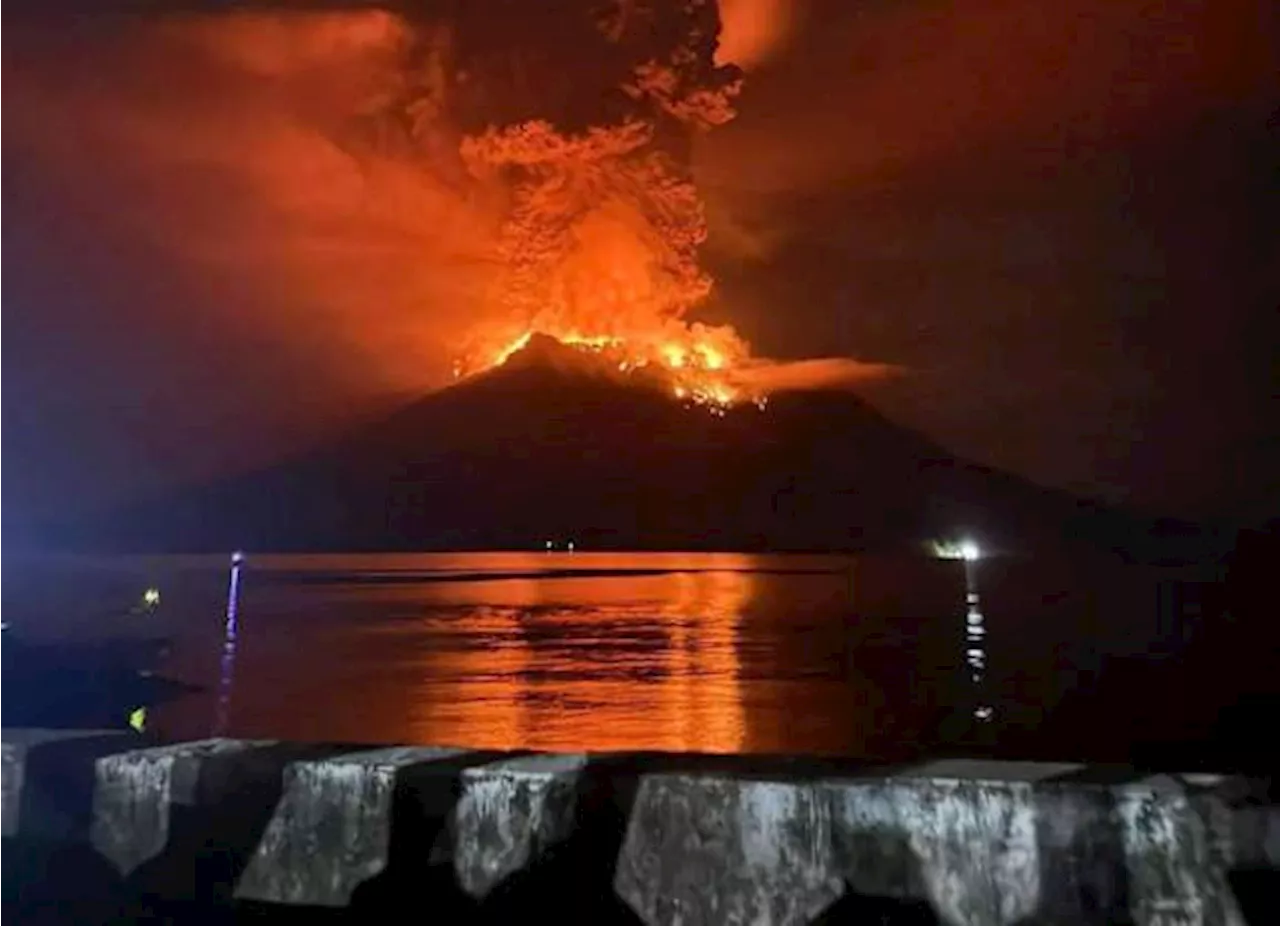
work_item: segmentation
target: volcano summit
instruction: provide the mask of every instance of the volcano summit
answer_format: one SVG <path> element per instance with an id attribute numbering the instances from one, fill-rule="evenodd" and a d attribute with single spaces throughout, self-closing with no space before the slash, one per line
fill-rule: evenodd
<path id="1" fill-rule="evenodd" d="M 675 396 L 659 372 L 621 371 L 604 356 L 537 335 L 501 365 L 437 392 L 298 459 L 139 507 L 63 539 L 116 548 L 306 550 L 532 549 L 572 539 L 578 549 L 903 550 L 961 533 L 981 538 L 984 546 L 1019 551 L 1044 550 L 1137 524 L 1128 518 L 1000 472 L 958 460 L 924 437 L 890 422 L 853 394 L 838 392 L 779 393 L 764 407 L 750 402 L 731 405 L 718 414 Z"/>

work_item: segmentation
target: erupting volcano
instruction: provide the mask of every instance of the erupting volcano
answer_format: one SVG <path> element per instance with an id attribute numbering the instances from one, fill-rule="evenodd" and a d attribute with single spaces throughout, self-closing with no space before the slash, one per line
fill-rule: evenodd
<path id="1" fill-rule="evenodd" d="M 719 24 L 714 2 L 677 5 L 621 4 L 595 22 L 600 39 L 631 62 L 602 93 L 603 105 L 586 128 L 574 132 L 540 118 L 487 127 L 462 139 L 460 153 L 473 178 L 500 181 L 507 198 L 495 257 L 500 268 L 490 296 L 494 319 L 475 329 L 453 369 L 457 379 L 501 365 L 536 334 L 545 334 L 574 349 L 601 355 L 619 371 L 661 375 L 674 396 L 721 412 L 736 401 L 764 399 L 735 375 L 750 357 L 747 345 L 732 328 L 690 323 L 685 315 L 710 293 L 711 281 L 698 264 L 698 249 L 707 235 L 705 215 L 686 160 L 690 133 L 708 130 L 731 119 L 740 76 L 736 68 L 713 63 Z M 643 36 L 669 36 L 667 47 L 653 48 Z"/>
<path id="2" fill-rule="evenodd" d="M 690 167 L 691 139 L 732 119 L 741 74 L 715 60 L 718 14 L 712 0 L 614 3 L 606 15 L 589 15 L 596 4 L 504 5 L 511 18 L 489 16 L 465 3 L 454 8 L 457 20 L 434 31 L 380 13 L 376 23 L 398 79 L 360 108 L 361 122 L 343 136 L 341 156 L 360 164 L 394 162 L 390 191 L 413 190 L 403 209 L 445 203 L 439 230 L 408 237 L 413 265 L 430 245 L 464 263 L 485 268 L 457 303 L 473 324 L 455 345 L 454 382 L 379 420 L 296 459 L 124 511 L 97 526 L 74 525 L 57 532 L 64 542 L 146 549 L 541 549 L 547 537 L 573 538 L 580 549 L 755 550 L 920 549 L 926 540 L 964 532 L 991 548 L 1032 550 L 1124 523 L 1068 495 L 954 458 L 930 440 L 884 419 L 855 395 L 815 388 L 892 371 L 851 361 L 812 360 L 784 365 L 752 357 L 746 341 L 731 327 L 702 324 L 692 317 L 713 285 L 698 259 L 708 228 Z M 538 17 L 537 39 L 529 39 L 519 21 Z M 430 272 L 401 289 L 430 288 Z M 574 48 L 572 73 L 559 57 Z"/>
<path id="3" fill-rule="evenodd" d="M 737 379 L 747 349 L 729 328 L 711 328 L 695 323 L 666 337 L 647 335 L 587 335 L 571 332 L 552 335 L 537 331 L 528 331 L 481 360 L 476 368 L 460 362 L 454 373 L 459 377 L 501 366 L 539 337 L 551 338 L 565 348 L 596 357 L 620 374 L 660 384 L 681 402 L 705 406 L 714 414 L 723 415 L 729 407 L 748 400 L 763 410 L 768 397 Z"/>

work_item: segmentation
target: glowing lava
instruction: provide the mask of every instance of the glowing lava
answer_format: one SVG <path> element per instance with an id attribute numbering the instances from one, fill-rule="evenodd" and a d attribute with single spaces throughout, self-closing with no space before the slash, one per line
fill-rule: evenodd
<path id="1" fill-rule="evenodd" d="M 528 329 L 513 337 L 493 340 L 483 344 L 455 363 L 454 378 L 462 378 L 501 366 L 529 344 L 535 333 L 544 334 L 575 350 L 600 357 L 622 374 L 643 373 L 652 379 L 655 374 L 677 400 L 703 406 L 718 416 L 734 405 L 749 402 L 763 409 L 766 400 L 762 394 L 736 381 L 735 374 L 740 366 L 748 362 L 748 348 L 731 328 L 677 324 L 668 325 L 668 330 L 648 335 L 590 335 L 574 331 L 551 331 Z"/>

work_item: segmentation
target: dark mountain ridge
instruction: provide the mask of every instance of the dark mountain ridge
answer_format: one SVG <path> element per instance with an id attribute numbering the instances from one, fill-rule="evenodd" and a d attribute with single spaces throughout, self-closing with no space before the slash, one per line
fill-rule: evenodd
<path id="1" fill-rule="evenodd" d="M 927 438 L 890 422 L 852 393 L 798 392 L 774 395 L 764 410 L 745 403 L 718 417 L 702 406 L 681 402 L 657 379 L 618 374 L 611 364 L 547 338 L 537 338 L 502 366 L 423 398 L 388 417 L 291 461 L 130 508 L 96 523 L 59 530 L 59 544 L 116 551 L 529 549 L 573 539 L 578 549 L 857 550 L 920 550 L 929 539 L 979 538 L 984 547 L 1025 554 L 1069 547 L 1115 550 L 1148 560 L 1168 544 L 1169 527 L 954 458 Z"/>

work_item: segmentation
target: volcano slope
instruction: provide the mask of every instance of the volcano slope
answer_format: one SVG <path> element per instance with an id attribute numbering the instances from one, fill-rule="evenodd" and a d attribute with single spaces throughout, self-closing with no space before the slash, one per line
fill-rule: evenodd
<path id="1" fill-rule="evenodd" d="M 662 383 L 624 374 L 592 355 L 539 336 L 501 366 L 420 399 L 398 412 L 293 460 L 196 489 L 182 491 L 58 533 L 63 545 L 118 550 L 336 550 L 529 549 L 572 539 L 578 549 L 677 550 L 919 550 L 928 540 L 974 536 L 987 548 L 1029 553 L 1074 546 L 1119 549 L 1147 559 L 1164 526 L 1034 485 L 1014 476 L 957 459 L 921 435 L 896 425 L 847 392 L 795 392 L 774 396 L 763 409 L 747 402 L 720 414 L 677 399 Z"/>

